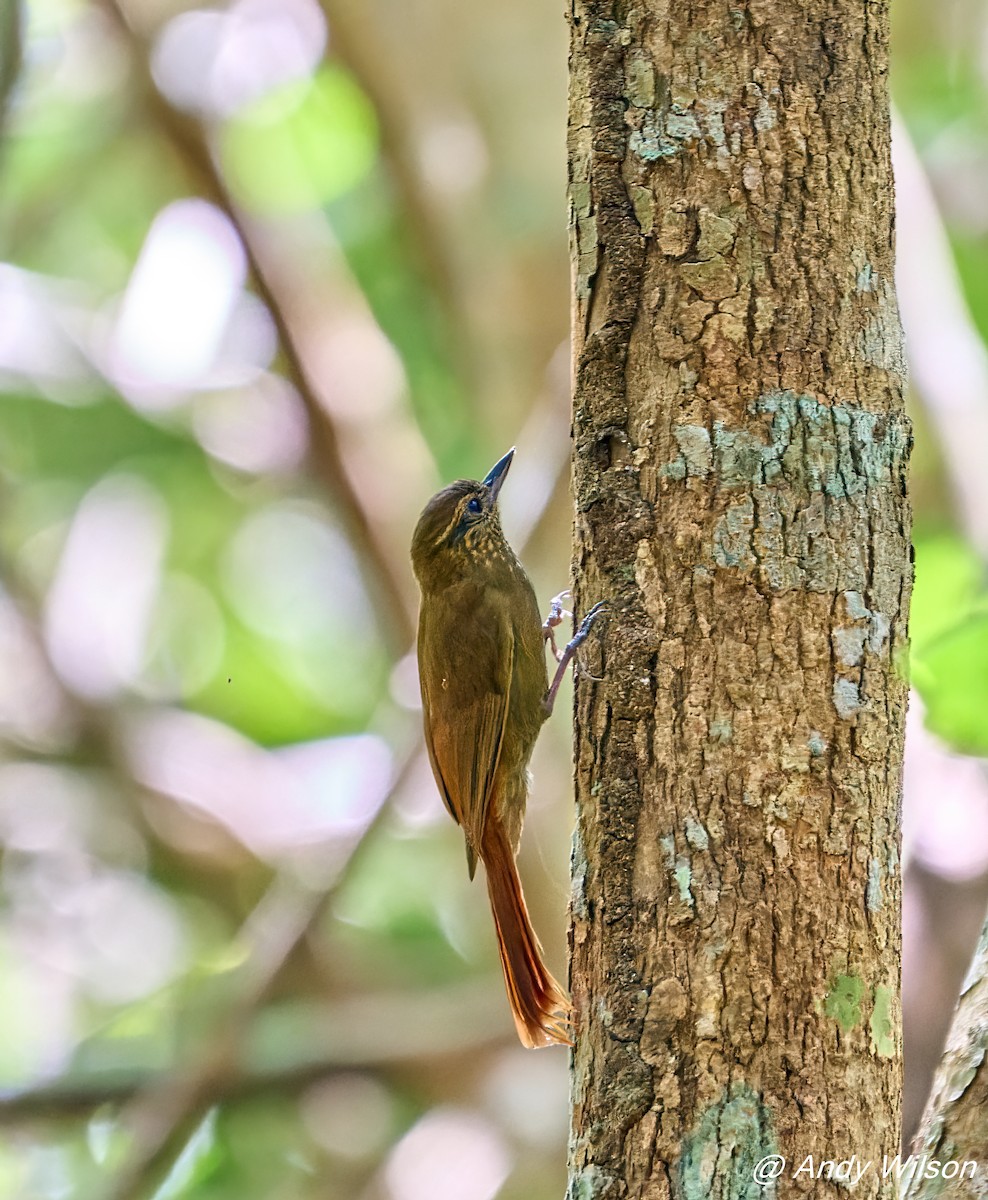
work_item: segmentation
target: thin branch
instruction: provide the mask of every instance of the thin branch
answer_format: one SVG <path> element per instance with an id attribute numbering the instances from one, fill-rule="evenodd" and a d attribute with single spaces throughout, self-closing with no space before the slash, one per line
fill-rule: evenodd
<path id="1" fill-rule="evenodd" d="M 963 1173 L 950 1184 L 949 1195 L 960 1200 L 984 1196 L 984 1185 L 977 1178 L 988 1158 L 988 925 L 986 921 L 961 994 L 920 1129 L 913 1142 L 912 1152 L 920 1160 L 908 1166 L 902 1194 L 912 1200 L 922 1200 L 944 1194 L 944 1178 L 952 1178 L 941 1169 L 926 1173 L 926 1162 L 931 1160 L 940 1164 L 964 1162 L 974 1165 L 974 1175 L 967 1179 Z"/>
<path id="2" fill-rule="evenodd" d="M 157 89 L 149 65 L 149 48 L 132 22 L 126 8 L 114 0 L 100 1 L 126 39 L 149 113 L 205 197 L 228 217 L 244 248 L 252 284 L 269 311 L 279 339 L 287 375 L 299 393 L 309 417 L 313 468 L 338 506 L 348 536 L 365 571 L 370 597 L 393 653 L 404 654 L 413 638 L 413 626 L 407 594 L 347 473 L 335 427 L 319 396 L 280 298 L 274 276 L 265 263 L 259 242 L 246 216 L 240 211 L 215 163 L 208 135 L 200 122 L 175 109 Z"/>
<path id="3" fill-rule="evenodd" d="M 405 757 L 389 790 L 327 885 L 319 891 L 306 888 L 290 877 L 278 875 L 236 938 L 254 947 L 245 966 L 237 998 L 225 1012 L 222 1027 L 215 1031 L 200 1061 L 194 1065 L 185 1064 L 150 1082 L 147 1090 L 136 1095 L 123 1117 L 133 1136 L 135 1148 L 118 1173 L 106 1200 L 138 1200 L 163 1163 L 171 1159 L 223 1089 L 239 1076 L 239 1062 L 255 1017 L 295 950 L 310 933 L 346 881 L 370 835 L 382 822 L 395 794 L 405 785 L 422 751 L 418 746 Z"/>
<path id="4" fill-rule="evenodd" d="M 22 0 L 0 0 L 0 136 L 6 133 L 7 119 L 12 96 L 19 79 L 23 61 L 23 17 Z"/>
<path id="5" fill-rule="evenodd" d="M 896 116 L 893 126 L 893 157 L 897 186 L 897 291 L 905 329 L 911 372 L 926 412 L 934 425 L 956 501 L 961 529 L 984 560 L 988 561 L 988 475 L 984 468 L 984 449 L 988 442 L 988 351 L 970 315 L 942 219 L 928 178 L 902 118 Z"/>
<path id="6" fill-rule="evenodd" d="M 435 999 L 413 999 L 411 1008 L 419 1010 L 411 1030 L 434 1028 L 435 1038 L 393 1035 L 409 1025 L 398 1018 L 408 1004 L 407 998 L 389 1010 L 387 998 L 342 1002 L 332 1007 L 327 1028 L 347 1030 L 345 1040 L 308 1060 L 282 1066 L 242 1067 L 244 1051 L 257 1015 L 295 951 L 310 934 L 361 861 L 367 847 L 391 811 L 393 799 L 406 785 L 424 752 L 419 739 L 404 756 L 389 789 L 321 888 L 307 888 L 287 874 L 278 875 L 234 939 L 253 948 L 241 970 L 238 993 L 223 1015 L 222 1026 L 213 1030 L 207 1049 L 197 1064 L 150 1076 L 115 1073 L 88 1075 L 0 1097 L 0 1121 L 86 1109 L 91 1102 L 129 1101 L 122 1120 L 133 1135 L 134 1149 L 114 1179 L 107 1200 L 138 1200 L 161 1165 L 171 1159 L 211 1105 L 226 1095 L 280 1085 L 295 1077 L 299 1084 L 330 1069 L 423 1054 L 484 1041 L 483 1030 L 496 1028 L 496 1022 L 483 1018 L 477 1030 L 468 1025 L 457 1035 L 449 1013 L 433 1024 L 424 1016 Z M 79 735 L 100 760 L 121 769 L 122 761 L 114 738 L 105 725 L 106 714 L 63 688 Z M 31 607 L 30 596 L 0 557 L 6 595 L 22 611 Z M 57 679 L 34 621 L 24 618 L 24 624 L 53 677 Z M 470 1012 L 483 1007 L 473 998 Z"/>
<path id="7" fill-rule="evenodd" d="M 407 754 L 385 798 L 354 842 L 323 892 L 308 892 L 290 880 L 278 879 L 250 919 L 242 936 L 256 944 L 237 1000 L 225 1017 L 223 1029 L 197 1067 L 184 1066 L 149 1083 L 147 1091 L 133 1100 L 130 1114 L 124 1116 L 135 1135 L 135 1150 L 131 1161 L 124 1166 L 107 1200 L 138 1200 L 147 1181 L 173 1156 L 213 1103 L 245 1085 L 239 1063 L 254 1017 L 294 951 L 337 897 L 391 810 L 393 797 L 404 787 L 421 759 L 423 748 L 421 741 Z M 368 1002 L 361 1000 L 346 1003 L 347 1016 L 341 1015 L 328 1026 L 347 1030 L 346 1046 L 339 1049 L 344 1060 L 322 1058 L 323 1069 L 347 1063 L 352 1066 L 454 1050 L 462 1037 L 471 1045 L 478 1037 L 474 1021 L 480 1001 L 473 1002 L 467 1028 L 458 1035 L 447 1017 L 437 1020 L 428 1006 L 436 1000 L 421 1001 L 421 996 L 415 1003 L 420 1015 L 411 1020 L 407 1010 L 389 1016 L 383 1009 L 370 1023 L 371 1035 L 362 1038 L 358 1030 L 367 1026 Z M 409 1038 L 408 1028 L 437 1029 L 437 1037 Z M 263 1087 L 261 1077 L 251 1076 L 250 1087 Z M 259 931 L 260 937 L 251 937 L 251 930 Z M 552 501 L 549 491 L 543 503 Z"/>
<path id="8" fill-rule="evenodd" d="M 213 1102 L 214 1097 L 228 1079 L 236 1075 L 239 1051 L 255 1012 L 288 957 L 322 911 L 323 897 L 316 893 L 307 893 L 279 876 L 247 922 L 255 930 L 255 949 L 248 963 L 240 996 L 224 1017 L 222 1028 L 215 1030 L 208 1049 L 193 1069 L 180 1068 L 155 1081 L 148 1089 L 137 1094 L 124 1113 L 123 1121 L 134 1141 L 129 1158 L 118 1171 L 108 1194 L 112 1200 L 139 1200 L 162 1163 L 170 1159 Z"/>
<path id="9" fill-rule="evenodd" d="M 355 997 L 305 1010 L 306 1027 L 317 1021 L 325 1036 L 307 1039 L 297 1052 L 275 1062 L 257 1061 L 249 1046 L 227 1071 L 202 1082 L 198 1105 L 182 1128 L 191 1127 L 206 1109 L 216 1104 L 233 1102 L 271 1091 L 294 1092 L 334 1073 L 358 1070 L 383 1071 L 401 1062 L 472 1055 L 489 1046 L 512 1044 L 500 1013 L 500 982 L 492 976 L 457 986 Z M 143 1095 L 160 1095 L 168 1089 L 181 1067 L 160 1072 L 113 1068 L 79 1071 L 36 1087 L 0 1094 L 0 1125 L 59 1117 L 86 1117 L 102 1105 L 126 1104 Z"/>
<path id="10" fill-rule="evenodd" d="M 346 0 L 320 0 L 329 24 L 333 53 L 348 67 L 375 108 L 381 133 L 382 155 L 399 198 L 400 212 L 411 230 L 414 247 L 444 319 L 447 351 L 452 355 L 466 395 L 477 395 L 476 365 L 471 334 L 463 315 L 465 307 L 458 291 L 452 253 L 415 153 L 416 138 L 406 99 L 395 86 L 393 73 L 388 70 L 380 52 L 380 39 L 374 27 L 374 14 L 367 5 Z"/>

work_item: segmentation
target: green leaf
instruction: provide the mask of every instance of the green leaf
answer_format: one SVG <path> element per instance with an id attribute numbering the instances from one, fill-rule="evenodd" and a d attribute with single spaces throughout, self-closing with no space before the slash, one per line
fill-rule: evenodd
<path id="1" fill-rule="evenodd" d="M 916 537 L 916 577 L 910 620 L 912 681 L 926 705 L 926 725 L 958 750 L 975 753 L 988 753 L 988 592 L 985 588 L 983 565 L 975 552 L 962 538 L 950 532 Z"/>
<path id="2" fill-rule="evenodd" d="M 192 709 L 225 722 L 259 743 L 268 746 L 285 744 L 325 736 L 330 724 L 326 711 L 283 671 L 282 650 L 275 644 L 246 630 L 235 618 L 229 618 L 223 657 L 219 670 L 205 687 L 188 701 Z"/>
<path id="3" fill-rule="evenodd" d="M 915 581 L 910 614 L 910 633 L 914 667 L 922 659 L 928 646 L 945 633 L 955 628 L 971 611 L 982 591 L 984 570 L 976 552 L 961 538 L 952 532 L 915 538 Z"/>
<path id="4" fill-rule="evenodd" d="M 929 728 L 961 751 L 974 754 L 988 754 L 988 612 L 969 616 L 928 648 L 923 656 L 920 692 L 927 709 L 926 723 Z"/>
<path id="5" fill-rule="evenodd" d="M 182 1150 L 164 1181 L 154 1194 L 153 1200 L 174 1200 L 189 1195 L 216 1169 L 223 1157 L 223 1151 L 216 1138 L 216 1120 L 218 1111 L 215 1107 L 209 1110 Z"/>
<path id="6" fill-rule="evenodd" d="M 181 453 L 192 454 L 204 461 L 204 453 L 182 435 L 143 418 L 116 399 L 103 396 L 92 403 L 70 406 L 23 394 L 7 393 L 0 408 L 0 471 L 14 477 L 51 476 L 82 481 L 88 486 L 113 469 L 125 469 L 126 460 L 134 456 Z"/>

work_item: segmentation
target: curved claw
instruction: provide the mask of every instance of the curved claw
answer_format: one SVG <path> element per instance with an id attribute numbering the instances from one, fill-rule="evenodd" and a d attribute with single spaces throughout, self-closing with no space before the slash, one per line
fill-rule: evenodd
<path id="1" fill-rule="evenodd" d="M 571 592 L 567 589 L 559 593 L 550 600 L 549 613 L 543 625 L 543 629 L 553 628 L 559 625 L 565 617 L 573 615 L 564 607 L 563 600 L 570 596 Z"/>
<path id="2" fill-rule="evenodd" d="M 594 675 L 576 658 L 573 663 L 575 674 L 580 678 L 586 679 L 593 682 L 602 682 L 604 677 Z"/>
<path id="3" fill-rule="evenodd" d="M 599 601 L 586 614 L 580 626 L 580 633 L 589 629 L 596 618 L 600 613 L 607 610 L 608 606 L 607 601 Z"/>
<path id="4" fill-rule="evenodd" d="M 567 617 L 572 618 L 573 614 L 564 607 L 563 600 L 571 595 L 570 589 L 565 589 L 551 599 L 548 614 L 542 626 L 543 640 L 549 641 L 554 657 L 558 663 L 562 656 L 556 644 L 554 631 Z"/>

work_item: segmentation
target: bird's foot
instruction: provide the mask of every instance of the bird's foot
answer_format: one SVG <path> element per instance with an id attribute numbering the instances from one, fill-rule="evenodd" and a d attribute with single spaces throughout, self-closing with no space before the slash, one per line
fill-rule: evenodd
<path id="1" fill-rule="evenodd" d="M 577 631 L 560 654 L 556 654 L 558 664 L 555 674 L 543 700 L 543 707 L 547 715 L 551 713 L 558 690 L 566 670 L 579 648 L 587 638 L 594 624 L 607 608 L 606 602 L 600 601 L 585 616 Z M 598 681 L 597 677 L 587 674 L 576 661 L 575 665 L 578 672 L 583 672 L 588 678 Z M 555 645 L 551 632 L 547 634 L 555 652 Z M 567 593 L 562 593 L 551 603 L 561 602 L 561 597 Z M 550 610 L 550 620 L 553 614 Z M 561 619 L 555 623 L 560 624 Z"/>

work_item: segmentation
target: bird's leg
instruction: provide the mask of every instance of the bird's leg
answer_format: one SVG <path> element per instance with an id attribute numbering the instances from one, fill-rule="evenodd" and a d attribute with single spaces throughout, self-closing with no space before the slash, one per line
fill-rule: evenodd
<path id="1" fill-rule="evenodd" d="M 556 661 L 561 661 L 562 655 L 565 651 L 561 652 L 557 647 L 554 630 L 568 617 L 572 618 L 573 614 L 564 607 L 563 600 L 571 595 L 570 590 L 564 590 L 551 599 L 549 613 L 542 626 L 543 639 L 549 643 Z"/>
<path id="2" fill-rule="evenodd" d="M 555 674 L 543 700 L 543 706 L 547 715 L 551 713 L 558 690 L 565 672 L 580 645 L 586 640 L 594 623 L 607 606 L 603 601 L 596 604 L 585 616 L 577 632 L 565 647 L 561 654 L 557 654 L 558 664 Z M 551 629 L 546 635 L 551 639 Z M 554 603 L 561 598 L 556 596 Z M 560 623 L 561 617 L 556 623 Z"/>

